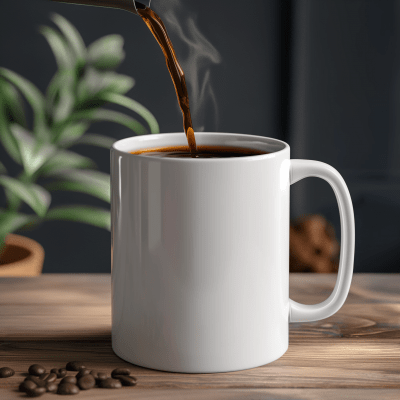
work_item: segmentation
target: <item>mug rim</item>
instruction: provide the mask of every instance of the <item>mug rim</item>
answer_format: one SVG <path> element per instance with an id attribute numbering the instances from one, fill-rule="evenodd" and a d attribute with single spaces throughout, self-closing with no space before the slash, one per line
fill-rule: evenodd
<path id="1" fill-rule="evenodd" d="M 280 144 L 283 148 L 265 154 L 257 155 L 252 155 L 244 157 L 218 158 L 185 158 L 161 157 L 157 158 L 144 154 L 133 154 L 129 152 L 142 148 L 157 147 L 155 144 L 131 149 L 121 149 L 122 146 L 126 146 L 132 142 L 150 142 L 154 140 L 165 138 L 166 136 L 178 139 L 185 139 L 183 145 L 187 145 L 186 138 L 184 132 L 171 132 L 169 133 L 162 133 L 141 135 L 120 139 L 113 143 L 110 150 L 132 157 L 138 158 L 137 157 L 154 160 L 156 159 L 160 161 L 167 162 L 231 162 L 240 160 L 244 161 L 274 158 L 279 154 L 290 150 L 290 146 L 285 142 L 281 140 L 264 136 L 236 133 L 214 132 L 194 132 L 197 138 L 208 136 L 211 137 L 234 137 L 237 139 L 257 140 L 265 143 L 266 144 Z M 157 146 L 160 147 L 165 147 L 169 145 Z"/>

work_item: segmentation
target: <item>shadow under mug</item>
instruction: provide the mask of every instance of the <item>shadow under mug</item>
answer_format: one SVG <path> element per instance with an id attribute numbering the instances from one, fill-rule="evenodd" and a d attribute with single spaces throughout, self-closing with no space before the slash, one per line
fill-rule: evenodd
<path id="1" fill-rule="evenodd" d="M 111 150 L 112 345 L 114 352 L 123 359 L 137 365 L 159 370 L 190 373 L 210 373 L 243 370 L 267 364 L 281 357 L 288 348 L 288 323 L 316 321 L 330 316 L 340 309 L 348 294 L 352 278 L 354 251 L 354 215 L 350 195 L 344 180 L 334 168 L 321 162 L 305 160 L 290 160 L 289 145 L 279 140 L 258 136 L 223 133 L 196 133 L 197 144 L 254 148 L 269 153 L 246 157 L 215 159 L 163 158 L 130 154 L 131 151 L 147 148 L 188 145 L 184 133 L 170 133 L 127 138 L 114 143 Z M 318 305 L 303 305 L 289 299 L 289 203 L 290 185 L 308 176 L 320 177 L 331 185 L 338 201 L 341 221 L 341 242 L 340 263 L 336 285 L 330 297 Z"/>

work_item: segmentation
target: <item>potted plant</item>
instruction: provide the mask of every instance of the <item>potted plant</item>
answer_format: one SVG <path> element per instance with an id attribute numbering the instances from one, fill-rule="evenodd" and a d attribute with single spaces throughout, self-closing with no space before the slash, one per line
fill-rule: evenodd
<path id="1" fill-rule="evenodd" d="M 41 273 L 44 257 L 44 251 L 41 245 L 31 239 L 18 235 L 13 232 L 34 228 L 47 220 L 61 219 L 91 224 L 101 228 L 110 229 L 110 209 L 76 205 L 51 206 L 51 191 L 62 190 L 83 192 L 109 202 L 110 198 L 109 175 L 97 170 L 94 161 L 69 149 L 78 143 L 110 148 L 115 139 L 101 135 L 86 133 L 92 122 L 105 120 L 121 124 L 129 128 L 136 134 L 144 134 L 149 132 L 140 122 L 123 113 L 103 108 L 106 103 L 114 103 L 132 110 L 143 118 L 149 126 L 150 133 L 156 133 L 160 130 L 154 117 L 145 107 L 124 95 L 134 86 L 133 78 L 114 72 L 124 58 L 123 39 L 120 35 L 109 35 L 99 39 L 86 48 L 79 33 L 73 25 L 60 15 L 54 14 L 51 18 L 59 30 L 46 26 L 39 28 L 54 53 L 58 68 L 45 93 L 41 93 L 36 86 L 16 73 L 0 67 L 0 141 L 9 156 L 9 162 L 18 164 L 22 170 L 15 176 L 9 176 L 5 163 L 0 161 L 0 185 L 4 190 L 6 206 L 0 209 L 0 275 L 33 276 Z M 33 126 L 29 129 L 26 122 L 22 94 L 33 110 Z M 21 212 L 21 206 L 25 203 L 31 208 L 31 213 Z"/>

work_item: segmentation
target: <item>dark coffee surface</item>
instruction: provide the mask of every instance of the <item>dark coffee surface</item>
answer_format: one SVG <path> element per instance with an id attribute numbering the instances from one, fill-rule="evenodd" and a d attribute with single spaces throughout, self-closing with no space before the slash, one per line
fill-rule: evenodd
<path id="1" fill-rule="evenodd" d="M 143 149 L 130 153 L 133 154 L 151 156 L 165 158 L 224 158 L 245 157 L 265 154 L 269 154 L 263 151 L 247 148 L 223 146 L 211 146 L 201 145 L 197 147 L 197 151 L 195 155 L 191 153 L 188 146 L 174 146 Z"/>

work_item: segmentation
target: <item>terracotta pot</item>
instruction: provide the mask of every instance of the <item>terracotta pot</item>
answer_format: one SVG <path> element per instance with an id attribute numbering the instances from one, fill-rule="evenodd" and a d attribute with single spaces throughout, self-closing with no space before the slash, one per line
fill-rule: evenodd
<path id="1" fill-rule="evenodd" d="M 0 276 L 37 276 L 41 274 L 44 260 L 44 249 L 39 243 L 32 239 L 16 234 L 8 234 L 5 240 L 6 246 L 5 250 L 0 259 Z"/>

